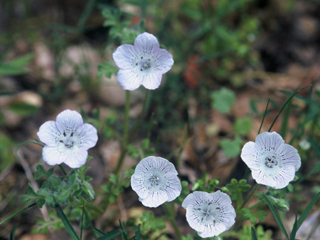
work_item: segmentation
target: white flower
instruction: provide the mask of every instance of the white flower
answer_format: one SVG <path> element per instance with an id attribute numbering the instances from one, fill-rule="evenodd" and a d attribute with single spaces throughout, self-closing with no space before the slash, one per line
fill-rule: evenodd
<path id="1" fill-rule="evenodd" d="M 116 51 L 113 54 L 113 58 L 116 64 L 120 69 L 117 75 L 117 80 L 118 82 L 124 90 L 135 90 L 142 84 L 146 88 L 152 90 L 158 88 L 161 82 L 162 75 L 170 70 L 174 62 L 171 54 L 167 50 L 159 48 L 159 44 L 156 38 L 151 34 L 145 32 L 137 36 L 135 40 L 134 45 L 124 44 L 118 47 Z"/>
<path id="2" fill-rule="evenodd" d="M 84 124 L 81 116 L 77 111 L 65 110 L 57 115 L 56 121 L 48 121 L 41 125 L 37 134 L 40 140 L 46 144 L 42 152 L 43 160 L 50 165 L 54 165 L 64 163 L 73 168 L 78 168 L 85 164 L 88 154 L 88 149 L 94 147 L 98 139 L 97 130 L 90 124 L 86 123 Z"/>
<path id="3" fill-rule="evenodd" d="M 311 144 L 305 139 L 301 141 L 300 140 L 299 145 L 302 149 L 302 150 L 306 150 L 305 151 L 309 149 L 311 146 Z"/>
<path id="4" fill-rule="evenodd" d="M 219 191 L 210 194 L 205 192 L 196 191 L 188 195 L 182 203 L 182 207 L 186 209 L 186 218 L 191 228 L 195 229 L 200 237 L 204 238 L 216 236 L 227 230 L 231 228 L 235 221 L 236 214 L 229 196 L 219 190 Z"/>
<path id="5" fill-rule="evenodd" d="M 278 189 L 284 188 L 294 179 L 295 173 L 301 167 L 301 159 L 297 150 L 293 146 L 284 143 L 284 141 L 278 133 L 274 132 L 265 132 L 258 135 L 255 142 L 247 142 L 242 149 L 241 156 L 242 159 L 252 171 L 252 176 L 256 181 L 257 183 L 266 185 Z"/>
<path id="6" fill-rule="evenodd" d="M 131 181 L 131 186 L 134 191 L 138 194 L 140 200 L 144 206 L 151 207 L 157 207 L 167 201 L 169 202 L 172 201 L 180 195 L 182 189 L 180 180 L 177 176 L 178 174 L 173 164 L 167 160 L 163 158 L 159 157 L 150 156 L 141 160 L 136 167 L 135 172 L 132 176 Z"/>

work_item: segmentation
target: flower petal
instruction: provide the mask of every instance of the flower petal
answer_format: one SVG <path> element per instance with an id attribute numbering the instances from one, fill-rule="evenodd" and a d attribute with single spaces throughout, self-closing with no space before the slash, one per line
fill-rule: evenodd
<path id="1" fill-rule="evenodd" d="M 135 49 L 133 45 L 126 44 L 122 44 L 124 45 L 119 46 L 113 54 L 113 59 L 117 66 L 122 69 L 131 69 L 133 63 L 137 57 L 137 54 Z"/>
<path id="2" fill-rule="evenodd" d="M 65 161 L 63 162 L 71 168 L 79 168 L 86 163 L 87 155 L 88 157 L 88 152 L 87 150 L 79 149 L 78 151 L 74 152 L 71 154 L 67 155 L 67 157 Z"/>
<path id="3" fill-rule="evenodd" d="M 191 205 L 189 205 L 186 209 L 186 218 L 188 223 L 190 227 L 197 231 L 204 231 L 205 226 L 200 222 L 198 214 L 195 211 L 193 206 Z"/>
<path id="4" fill-rule="evenodd" d="M 266 132 L 259 134 L 256 138 L 255 143 L 256 141 L 258 151 L 262 152 L 266 150 L 276 150 L 281 146 L 279 145 L 284 144 L 284 141 L 280 134 L 279 134 L 275 132 L 269 133 L 271 132 Z"/>
<path id="5" fill-rule="evenodd" d="M 56 147 L 46 146 L 45 146 L 42 151 L 42 156 L 44 161 L 48 164 L 52 166 L 58 164 L 60 164 L 65 161 L 65 160 L 67 156 L 63 154 L 62 154 L 58 151 Z"/>
<path id="6" fill-rule="evenodd" d="M 146 33 L 139 34 L 135 40 L 134 45 L 135 48 L 137 48 L 137 52 L 139 51 L 141 52 L 146 51 L 152 53 L 158 49 L 159 49 L 159 43 L 155 36 L 149 33 L 145 32 Z"/>
<path id="7" fill-rule="evenodd" d="M 246 164 L 250 169 L 255 169 L 259 168 L 259 163 L 257 157 L 259 153 L 257 150 L 257 144 L 253 142 L 249 141 L 251 142 L 247 142 L 243 147 L 241 153 L 241 158 Z"/>
<path id="8" fill-rule="evenodd" d="M 66 110 L 65 110 L 59 114 L 58 115 L 56 119 L 56 125 L 59 130 L 61 133 L 65 131 L 70 132 L 75 132 L 78 127 L 83 124 L 83 121 L 81 116 L 77 111 L 73 111 L 68 109 Z"/>
<path id="9" fill-rule="evenodd" d="M 168 196 L 168 200 L 166 201 L 170 202 L 177 198 L 181 193 L 182 188 L 181 183 L 179 179 L 176 175 L 170 175 L 167 180 L 168 180 L 167 186 L 166 187 L 166 191 Z"/>
<path id="10" fill-rule="evenodd" d="M 205 201 L 210 197 L 209 193 L 206 192 L 196 191 L 187 196 L 182 203 L 182 207 L 186 209 L 190 205 L 195 206 L 197 202 L 201 202 Z"/>
<path id="11" fill-rule="evenodd" d="M 37 134 L 41 142 L 45 143 L 48 146 L 52 146 L 50 147 L 56 146 L 56 139 L 60 134 L 59 130 L 57 129 L 55 121 L 48 121 L 41 125 Z"/>
<path id="12" fill-rule="evenodd" d="M 144 181 L 143 177 L 137 177 L 134 173 L 131 178 L 131 186 L 133 190 L 137 193 L 139 197 L 143 199 L 147 197 L 149 192 L 147 188 L 144 185 Z"/>
<path id="13" fill-rule="evenodd" d="M 295 175 L 295 170 L 293 166 L 289 165 L 283 167 L 283 169 L 276 174 L 272 176 L 265 174 L 262 170 L 252 171 L 252 176 L 256 181 L 257 183 L 265 185 L 272 187 L 276 189 L 280 189 L 286 187 L 289 183 L 289 182 L 293 180 Z"/>
<path id="14" fill-rule="evenodd" d="M 282 162 L 283 164 L 288 165 L 288 164 L 294 166 L 296 172 L 297 171 L 298 171 L 301 165 L 301 158 L 299 154 L 298 153 L 297 149 L 296 149 L 292 146 L 288 144 L 283 144 L 278 148 L 277 153 L 281 156 Z"/>
<path id="15" fill-rule="evenodd" d="M 141 198 L 139 199 L 142 203 L 144 206 L 149 207 L 157 207 L 167 201 L 168 199 L 167 193 L 164 191 L 159 191 L 155 192 L 149 193 L 147 197 L 143 199 Z"/>
<path id="16" fill-rule="evenodd" d="M 178 173 L 175 168 L 173 164 L 166 159 L 159 157 L 151 157 L 153 158 L 152 162 L 153 161 L 154 166 L 163 172 L 163 173 L 168 174 L 178 175 Z"/>
<path id="17" fill-rule="evenodd" d="M 155 55 L 156 67 L 157 71 L 158 71 L 162 74 L 163 74 L 169 71 L 173 65 L 174 63 L 173 57 L 171 53 L 164 49 L 159 49 L 154 53 Z"/>
<path id="18" fill-rule="evenodd" d="M 98 138 L 97 131 L 95 127 L 90 124 L 86 123 L 78 127 L 77 131 L 76 131 L 80 138 L 81 144 L 81 148 L 86 149 L 86 150 L 95 146 L 97 142 Z"/>
<path id="19" fill-rule="evenodd" d="M 145 77 L 144 78 L 142 84 L 144 87 L 150 90 L 153 90 L 159 87 L 161 83 L 162 75 L 163 74 L 157 73 L 152 73 L 154 74 L 150 74 Z"/>
<path id="20" fill-rule="evenodd" d="M 117 75 L 117 80 L 119 84 L 124 90 L 128 90 L 132 91 L 138 88 L 141 84 L 143 80 L 143 78 L 137 75 L 131 70 L 126 70 L 120 69 Z"/>

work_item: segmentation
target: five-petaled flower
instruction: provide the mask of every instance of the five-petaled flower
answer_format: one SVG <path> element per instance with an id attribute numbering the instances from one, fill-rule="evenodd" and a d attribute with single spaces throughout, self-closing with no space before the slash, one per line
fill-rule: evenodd
<path id="1" fill-rule="evenodd" d="M 235 223 L 235 219 L 236 215 L 235 210 L 232 205 L 230 197 L 226 194 L 220 191 L 211 193 L 196 191 L 187 196 L 183 202 L 182 207 L 186 209 L 186 218 L 191 228 L 195 229 L 200 237 L 204 238 L 216 236 L 229 229 Z"/>
<path id="2" fill-rule="evenodd" d="M 88 149 L 94 147 L 98 139 L 96 128 L 87 123 L 84 124 L 81 116 L 77 111 L 65 110 L 57 115 L 56 121 L 48 121 L 41 125 L 37 134 L 40 140 L 46 144 L 42 152 L 43 160 L 50 165 L 54 165 L 64 163 L 73 168 L 78 168 L 85 164 L 88 154 Z"/>
<path id="3" fill-rule="evenodd" d="M 141 85 L 148 89 L 154 90 L 159 87 L 163 74 L 169 71 L 174 63 L 172 55 L 167 50 L 159 48 L 159 43 L 154 35 L 144 32 L 146 33 L 139 34 L 135 40 L 134 45 L 124 44 L 118 47 L 116 51 L 113 54 L 113 58 L 116 64 L 120 69 L 117 75 L 117 81 L 124 90 L 135 90 Z"/>
<path id="4" fill-rule="evenodd" d="M 167 201 L 169 202 L 172 201 L 180 195 L 182 189 L 180 180 L 177 176 L 178 174 L 173 164 L 167 160 L 163 158 L 159 157 L 150 156 L 141 160 L 136 167 L 135 172 L 132 176 L 131 181 L 131 186 L 134 191 L 138 194 L 140 200 L 144 206 L 151 207 L 157 207 Z"/>
<path id="5" fill-rule="evenodd" d="M 257 183 L 266 185 L 278 189 L 284 188 L 294 179 L 295 173 L 301 167 L 301 159 L 296 149 L 292 146 L 288 144 L 285 144 L 283 139 L 277 132 L 264 132 L 256 137 L 255 142 L 247 142 L 242 149 L 241 156 L 242 159 L 252 171 L 252 176 L 256 181 Z"/>

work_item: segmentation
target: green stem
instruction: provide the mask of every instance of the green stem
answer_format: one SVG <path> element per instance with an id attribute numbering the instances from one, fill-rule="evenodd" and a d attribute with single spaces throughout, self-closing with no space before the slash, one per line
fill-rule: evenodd
<path id="1" fill-rule="evenodd" d="M 130 143 L 132 141 L 134 136 L 135 136 L 139 126 L 140 126 L 142 120 L 143 114 L 145 111 L 147 104 L 146 104 L 147 102 L 150 90 L 147 89 L 146 92 L 145 99 L 144 99 L 142 111 L 140 113 L 138 117 L 138 119 L 130 135 L 132 137 L 129 140 Z"/>
<path id="2" fill-rule="evenodd" d="M 0 226 L 2 224 L 11 218 L 24 211 L 29 208 L 34 207 L 32 206 L 36 206 L 36 203 L 34 203 L 20 210 L 7 218 L 1 222 L 0 221 Z"/>
<path id="3" fill-rule="evenodd" d="M 174 204 L 172 201 L 171 206 L 170 206 L 168 202 L 165 202 L 163 205 L 165 210 L 169 216 L 169 220 L 171 224 L 178 239 L 181 239 L 182 237 L 182 235 L 176 222 L 174 214 Z"/>
<path id="4" fill-rule="evenodd" d="M 263 117 L 261 124 L 259 129 L 258 134 L 259 135 L 264 121 L 267 111 L 270 100 L 270 98 L 268 98 L 268 100 L 265 111 Z"/>
<path id="5" fill-rule="evenodd" d="M 294 96 L 303 90 L 312 86 L 312 84 L 309 85 L 305 87 L 300 89 L 290 96 L 282 107 L 274 120 L 269 129 L 268 132 L 270 132 L 273 126 L 278 118 L 285 107 L 290 101 Z"/>
<path id="6" fill-rule="evenodd" d="M 130 91 L 128 90 L 126 90 L 126 95 L 125 110 L 124 129 L 124 135 L 121 144 L 121 154 L 118 160 L 118 162 L 115 170 L 115 174 L 118 174 L 121 169 L 123 162 L 127 152 L 128 136 L 129 122 L 129 118 L 130 100 Z"/>
<path id="7" fill-rule="evenodd" d="M 82 213 L 80 227 L 80 240 L 82 240 L 83 225 L 84 211 L 85 209 L 83 208 L 85 208 L 83 204 Z"/>
<path id="8" fill-rule="evenodd" d="M 67 172 L 66 171 L 62 165 L 63 164 L 59 164 L 60 169 L 61 169 L 65 176 L 66 175 L 67 177 Z"/>
<path id="9" fill-rule="evenodd" d="M 241 206 L 238 210 L 240 209 L 240 210 L 245 207 L 245 206 L 249 201 L 250 199 L 253 195 L 260 185 L 261 184 L 256 184 L 251 190 L 246 198 L 243 202 Z"/>

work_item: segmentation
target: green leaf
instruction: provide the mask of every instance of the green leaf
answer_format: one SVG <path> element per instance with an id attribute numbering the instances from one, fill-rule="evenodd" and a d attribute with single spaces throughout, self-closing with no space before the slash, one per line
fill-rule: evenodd
<path id="1" fill-rule="evenodd" d="M 107 234 L 98 229 L 94 227 L 92 229 L 94 232 L 100 236 L 103 236 Z"/>
<path id="2" fill-rule="evenodd" d="M 6 63 L 0 62 L 0 76 L 7 75 L 16 75 L 26 73 L 29 71 L 25 68 L 25 66 L 33 57 L 32 53 L 24 56 L 11 61 Z"/>
<path id="3" fill-rule="evenodd" d="M 36 180 L 42 177 L 44 177 L 48 179 L 52 175 L 54 171 L 54 167 L 49 169 L 48 172 L 46 172 L 44 166 L 40 164 L 38 165 L 37 165 L 36 169 L 37 171 L 35 173 L 35 178 Z"/>
<path id="4" fill-rule="evenodd" d="M 31 116 L 35 114 L 39 109 L 38 107 L 33 105 L 22 102 L 18 102 L 14 101 L 9 105 L 9 110 L 13 112 L 18 115 L 23 116 Z"/>
<path id="5" fill-rule="evenodd" d="M 122 234 L 122 231 L 118 229 L 111 231 L 99 238 L 97 239 L 100 240 L 111 240 L 116 237 Z"/>
<path id="6" fill-rule="evenodd" d="M 59 205 L 57 203 L 55 207 L 58 215 L 61 219 L 66 229 L 72 238 L 72 239 L 76 240 L 80 240 L 77 234 L 73 228 L 71 224 L 66 216 Z"/>
<path id="7" fill-rule="evenodd" d="M 257 235 L 256 237 L 256 233 L 253 227 L 251 227 L 251 230 L 252 240 L 258 240 Z"/>
<path id="8" fill-rule="evenodd" d="M 234 125 L 234 129 L 235 133 L 241 135 L 245 135 L 249 133 L 252 127 L 252 122 L 250 118 L 246 117 L 242 118 L 240 118 L 236 119 L 236 121 Z"/>
<path id="9" fill-rule="evenodd" d="M 92 200 L 94 199 L 95 193 L 92 187 L 88 182 L 84 181 L 83 183 L 82 181 L 81 188 L 83 191 L 85 195 L 86 198 L 87 196 L 87 199 Z"/>
<path id="10" fill-rule="evenodd" d="M 303 212 L 297 222 L 297 229 L 295 230 L 298 230 L 304 221 L 307 217 L 310 212 L 315 204 L 319 198 L 320 196 L 320 191 L 313 199 Z"/>
<path id="11" fill-rule="evenodd" d="M 212 107 L 218 111 L 222 113 L 229 113 L 235 101 L 235 96 L 234 92 L 225 88 L 222 88 L 221 90 L 213 92 L 210 97 L 212 98 Z"/>
<path id="12" fill-rule="evenodd" d="M 282 107 L 274 120 L 271 125 L 268 131 L 269 132 L 270 132 L 273 126 L 283 110 L 284 110 L 285 106 L 289 103 L 294 96 L 303 90 L 312 86 L 312 84 L 309 85 L 305 87 L 300 89 L 291 95 L 287 100 Z"/>
<path id="13" fill-rule="evenodd" d="M 15 231 L 17 228 L 19 224 L 15 224 L 10 234 L 10 240 L 14 240 L 14 235 Z"/>
<path id="14" fill-rule="evenodd" d="M 297 222 L 297 213 L 295 216 L 295 220 L 292 231 L 291 232 L 290 236 L 290 240 L 295 240 L 296 233 L 298 229 Z"/>
<path id="15" fill-rule="evenodd" d="M 276 221 L 277 222 L 280 229 L 287 239 L 289 238 L 287 233 L 282 222 L 280 217 L 278 213 L 273 206 L 264 193 L 261 193 L 266 203 L 269 207 Z"/>
<path id="16" fill-rule="evenodd" d="M 106 78 L 110 78 L 113 75 L 111 74 L 116 74 L 118 72 L 118 68 L 114 67 L 111 63 L 107 61 L 107 62 L 104 63 L 100 65 L 98 65 L 98 70 L 97 77 L 99 77 L 99 78 L 103 76 L 108 77 Z"/>
<path id="17" fill-rule="evenodd" d="M 28 205 L 35 201 L 36 201 L 40 198 L 41 200 L 41 198 L 34 190 L 30 184 L 30 182 L 28 185 L 26 194 L 21 196 L 20 198 L 20 202 L 25 204 Z"/>
<path id="18" fill-rule="evenodd" d="M 220 144 L 223 150 L 224 155 L 231 158 L 239 155 L 239 154 L 241 150 L 241 140 L 238 138 L 234 139 L 236 140 L 228 140 L 226 139 L 221 141 Z"/>

